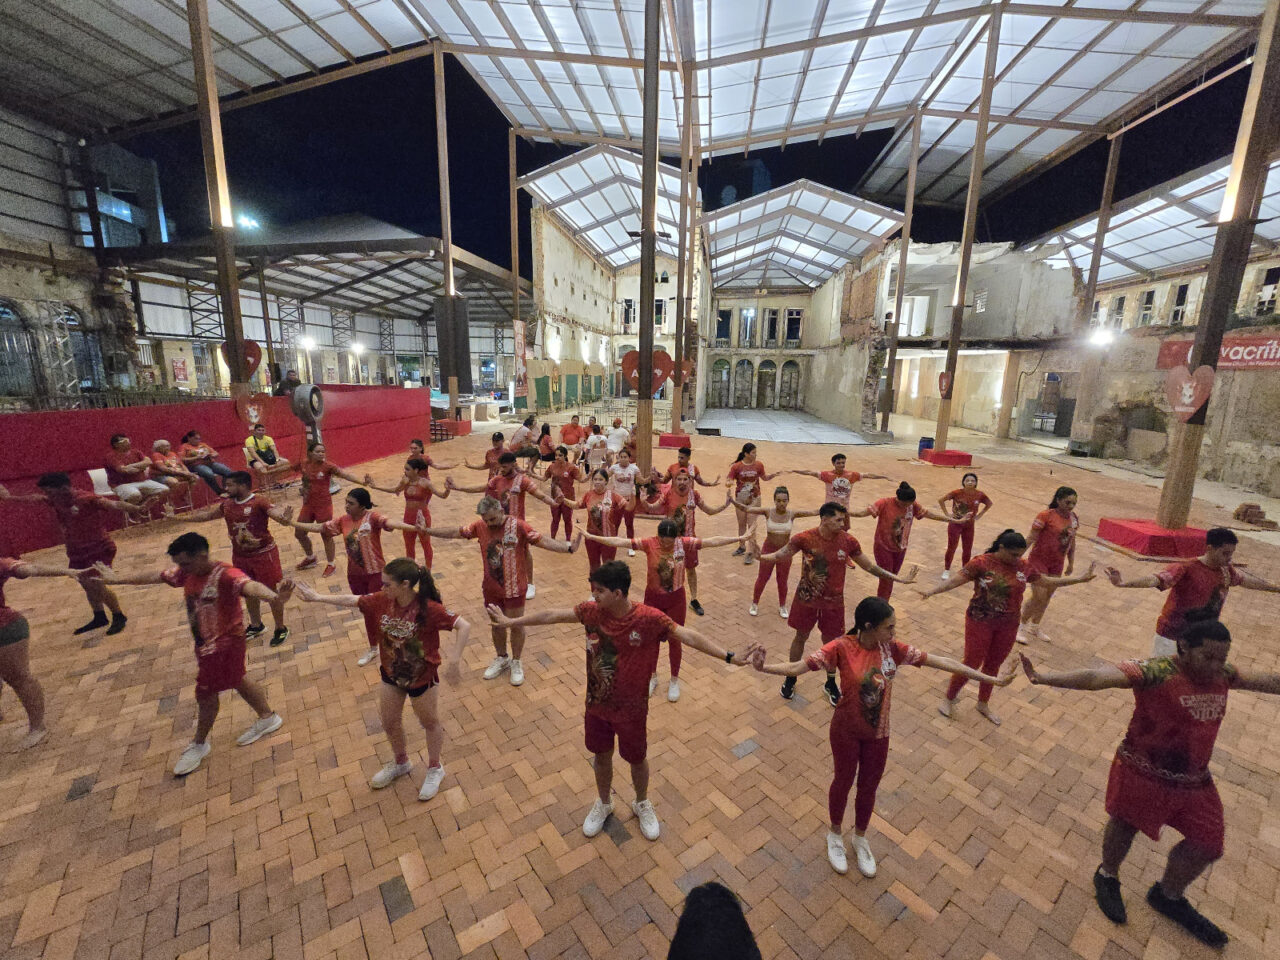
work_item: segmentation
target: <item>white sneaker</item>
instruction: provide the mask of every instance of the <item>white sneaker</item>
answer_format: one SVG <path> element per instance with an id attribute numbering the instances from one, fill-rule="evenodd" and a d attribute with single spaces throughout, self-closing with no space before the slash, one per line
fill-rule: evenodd
<path id="1" fill-rule="evenodd" d="M 652 697 L 656 690 L 658 683 L 658 679 L 656 673 L 651 676 L 648 688 L 648 696 Z"/>
<path id="2" fill-rule="evenodd" d="M 237 739 L 237 744 L 241 746 L 252 744 L 262 737 L 279 729 L 283 725 L 283 720 L 277 713 L 273 713 L 267 717 L 258 719 L 243 733 Z"/>
<path id="3" fill-rule="evenodd" d="M 679 680 L 673 677 L 669 684 L 667 695 L 668 701 L 673 703 L 679 701 L 681 690 Z"/>
<path id="4" fill-rule="evenodd" d="M 408 762 L 399 764 L 392 760 L 371 777 L 370 786 L 374 789 L 382 789 L 388 787 L 398 778 L 411 772 L 412 764 Z"/>
<path id="5" fill-rule="evenodd" d="M 848 865 L 846 849 L 844 843 L 843 836 L 839 833 L 829 831 L 827 835 L 827 854 L 828 860 L 834 870 L 839 874 L 843 875 L 848 872 Z"/>
<path id="6" fill-rule="evenodd" d="M 1020 625 L 1015 636 L 1016 642 L 1020 644 L 1028 644 L 1031 638 L 1027 629 L 1026 625 Z"/>
<path id="7" fill-rule="evenodd" d="M 938 710 L 941 715 L 949 719 L 953 719 L 956 704 L 955 700 L 944 697 L 943 701 L 938 706 Z"/>
<path id="8" fill-rule="evenodd" d="M 660 824 L 651 801 L 647 799 L 638 803 L 633 802 L 631 806 L 634 814 L 638 817 L 641 832 L 644 837 L 651 841 L 657 840 L 660 834 Z"/>
<path id="9" fill-rule="evenodd" d="M 601 832 L 606 821 L 613 811 L 613 803 L 604 804 L 597 798 L 594 802 L 583 824 L 583 832 L 586 837 L 595 837 Z"/>
<path id="10" fill-rule="evenodd" d="M 634 557 L 635 553 L 634 549 L 628 549 L 628 557 Z"/>
<path id="11" fill-rule="evenodd" d="M 445 770 L 442 765 L 429 767 L 422 783 L 418 796 L 419 801 L 428 801 L 436 795 L 445 776 Z"/>
<path id="12" fill-rule="evenodd" d="M 379 651 L 378 647 L 369 647 L 366 652 L 361 655 L 357 660 L 357 664 L 362 667 L 367 665 L 374 661 L 379 655 Z"/>
<path id="13" fill-rule="evenodd" d="M 482 677 L 486 680 L 491 680 L 496 678 L 503 672 L 509 669 L 510 665 L 510 658 L 504 654 L 500 656 L 496 656 L 485 670 Z"/>
<path id="14" fill-rule="evenodd" d="M 749 608 L 749 615 L 753 617 L 758 615 L 758 605 L 753 602 Z"/>
<path id="15" fill-rule="evenodd" d="M 526 600 L 533 599 L 536 595 L 536 588 L 533 583 L 529 583 L 526 590 L 525 597 Z"/>
<path id="16" fill-rule="evenodd" d="M 779 613 L 780 617 L 784 619 L 788 618 L 789 614 L 789 609 L 785 606 L 781 606 L 779 609 Z"/>
<path id="17" fill-rule="evenodd" d="M 512 686 L 520 686 L 524 681 L 524 674 L 521 659 L 512 658 L 509 665 L 510 673 L 510 682 Z"/>
<path id="18" fill-rule="evenodd" d="M 176 776 L 185 776 L 198 769 L 203 760 L 211 752 L 211 746 L 207 741 L 203 743 L 191 743 L 184 750 L 176 763 L 173 771 Z"/>
<path id="19" fill-rule="evenodd" d="M 942 581 L 948 581 L 951 577 L 951 573 L 949 569 L 942 571 L 941 578 Z"/>
<path id="20" fill-rule="evenodd" d="M 852 845 L 859 871 L 864 876 L 870 878 L 876 875 L 877 868 L 876 861 L 870 849 L 869 844 L 865 836 L 861 837 L 854 835 L 852 839 Z"/>

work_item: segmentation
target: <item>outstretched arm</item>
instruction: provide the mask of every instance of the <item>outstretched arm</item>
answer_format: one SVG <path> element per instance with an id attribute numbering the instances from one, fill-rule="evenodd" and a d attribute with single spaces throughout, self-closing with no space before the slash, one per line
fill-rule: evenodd
<path id="1" fill-rule="evenodd" d="M 465 539 L 462 535 L 459 527 L 448 527 L 446 528 L 426 526 L 414 527 L 415 530 L 433 538 L 454 539 Z"/>
<path id="2" fill-rule="evenodd" d="M 1237 670 L 1237 678 L 1235 689 L 1275 695 L 1280 695 L 1280 674 L 1270 673 L 1272 674 L 1254 673 Z"/>
<path id="3" fill-rule="evenodd" d="M 53 577 L 64 576 L 76 578 L 80 575 L 81 571 L 65 567 L 38 564 L 25 561 L 20 561 L 12 570 L 10 575 L 17 579 L 24 579 L 30 577 Z"/>
<path id="4" fill-rule="evenodd" d="M 927 590 L 921 589 L 916 590 L 923 599 L 927 599 L 938 594 L 962 587 L 971 582 L 971 578 L 965 572 L 963 567 L 956 577 L 941 583 Z"/>
<path id="5" fill-rule="evenodd" d="M 847 516 L 851 518 L 863 518 L 872 516 L 870 507 L 865 507 L 858 510 L 851 510 L 847 511 Z"/>
<path id="6" fill-rule="evenodd" d="M 528 613 L 516 618 L 505 617 L 500 607 L 494 604 L 489 604 L 485 607 L 492 625 L 502 628 L 526 626 L 536 626 L 579 622 L 573 608 L 563 608 L 539 611 L 534 613 Z"/>
<path id="7" fill-rule="evenodd" d="M 358 606 L 359 596 L 348 594 L 338 594 L 334 595 L 317 593 L 313 588 L 303 581 L 284 581 L 292 585 L 292 589 L 302 601 L 324 603 L 336 606 L 354 608 Z"/>
<path id="8" fill-rule="evenodd" d="M 149 571 L 130 574 L 116 571 L 100 562 L 94 565 L 92 577 L 108 584 L 137 585 L 156 585 L 164 583 L 163 571 Z"/>
<path id="9" fill-rule="evenodd" d="M 812 477 L 816 479 L 821 479 L 821 471 L 793 469 L 790 471 L 792 474 Z"/>
<path id="10" fill-rule="evenodd" d="M 1033 685 L 1045 685 L 1067 689 L 1098 690 L 1117 688 L 1128 688 L 1130 684 L 1129 678 L 1117 667 L 1109 663 L 1097 668 L 1084 668 L 1066 671 L 1039 672 L 1025 655 L 1020 655 L 1021 664 L 1027 677 Z"/>
<path id="11" fill-rule="evenodd" d="M 570 543 L 548 537 L 541 537 L 534 545 L 551 552 L 563 553 L 570 554 L 575 552 L 583 537 L 583 531 L 579 530 L 573 541 Z"/>
<path id="12" fill-rule="evenodd" d="M 1161 585 L 1158 577 L 1154 574 L 1128 579 L 1124 579 L 1120 571 L 1112 566 L 1106 566 L 1104 572 L 1111 585 L 1123 588 L 1157 588 Z"/>
<path id="13" fill-rule="evenodd" d="M 705 502 L 699 500 L 698 508 L 708 515 L 714 515 L 724 511 L 733 503 L 732 493 L 728 493 L 725 500 L 717 507 L 708 507 Z"/>
<path id="14" fill-rule="evenodd" d="M 1248 589 L 1257 590 L 1276 593 L 1280 593 L 1280 584 L 1273 584 L 1255 575 L 1241 571 L 1243 581 L 1241 585 Z"/>
<path id="15" fill-rule="evenodd" d="M 486 493 L 488 484 L 474 485 L 469 486 L 456 483 L 452 477 L 446 477 L 446 485 L 454 490 L 467 493 Z M 479 468 L 483 470 L 488 468 Z"/>
<path id="16" fill-rule="evenodd" d="M 1096 563 L 1091 562 L 1086 572 L 1082 575 L 1070 576 L 1057 576 L 1041 575 L 1040 580 L 1050 587 L 1057 588 L 1082 583 L 1094 579 Z"/>
<path id="17" fill-rule="evenodd" d="M 603 536 L 584 531 L 582 535 L 589 540 L 609 547 L 620 548 L 630 548 L 632 545 L 632 539 L 626 538 Z"/>
<path id="18" fill-rule="evenodd" d="M 702 539 L 701 544 L 701 548 L 713 548 L 742 543 L 750 539 L 750 533 L 735 537 L 729 536 L 724 536 Z"/>
<path id="19" fill-rule="evenodd" d="M 0 501 L 35 503 L 46 504 L 48 499 L 42 494 L 37 493 L 22 495 L 15 495 L 11 493 L 2 485 L 0 485 Z"/>
<path id="20" fill-rule="evenodd" d="M 943 513 L 930 509 L 926 509 L 923 514 L 924 518 L 945 522 L 949 522 L 952 518 Z"/>
<path id="21" fill-rule="evenodd" d="M 696 484 L 706 487 L 718 486 L 721 481 L 720 475 L 717 475 L 715 479 L 711 481 L 704 480 L 698 473 L 693 474 L 693 479 Z"/>
<path id="22" fill-rule="evenodd" d="M 468 460 L 464 459 L 461 466 L 476 471 L 488 472 L 489 468 L 487 464 L 482 464 L 478 466 L 471 464 Z"/>
<path id="23" fill-rule="evenodd" d="M 387 529 L 394 530 L 417 533 L 420 529 L 412 524 L 407 524 L 400 521 L 396 521 L 386 518 L 385 525 Z"/>
<path id="24" fill-rule="evenodd" d="M 792 556 L 798 551 L 788 543 L 777 550 L 771 553 L 762 554 L 759 559 L 763 561 L 774 562 L 780 562 Z"/>
<path id="25" fill-rule="evenodd" d="M 359 477 L 341 468 L 335 467 L 333 471 L 333 475 L 341 478 L 353 483 L 360 485 L 364 483 L 366 478 Z"/>
<path id="26" fill-rule="evenodd" d="M 955 674 L 963 676 L 969 679 L 1000 686 L 1008 686 L 1014 678 L 1016 671 L 1016 665 L 1010 664 L 1009 669 L 999 677 L 993 677 L 972 668 L 952 658 L 931 654 L 927 654 L 923 665 Z"/>
<path id="27" fill-rule="evenodd" d="M 909 571 L 906 577 L 891 573 L 880 567 L 867 557 L 866 553 L 861 553 L 851 559 L 857 566 L 876 577 L 883 580 L 889 580 L 896 583 L 908 584 L 914 582 L 919 569 L 919 565 L 913 565 Z"/>
<path id="28" fill-rule="evenodd" d="M 764 649 L 758 642 L 750 642 L 742 652 L 733 652 L 731 658 L 727 649 L 716 644 L 697 631 L 690 628 L 677 626 L 672 631 L 672 637 L 681 642 L 717 659 L 738 666 L 745 666 L 763 654 Z"/>

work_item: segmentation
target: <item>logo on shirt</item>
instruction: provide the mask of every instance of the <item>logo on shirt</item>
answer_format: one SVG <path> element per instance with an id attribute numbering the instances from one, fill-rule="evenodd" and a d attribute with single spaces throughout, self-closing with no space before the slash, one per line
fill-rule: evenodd
<path id="1" fill-rule="evenodd" d="M 840 548 L 837 552 L 837 558 L 841 560 L 846 560 L 846 551 Z"/>
<path id="2" fill-rule="evenodd" d="M 1179 697 L 1179 702 L 1197 722 L 1208 723 L 1218 721 L 1224 716 L 1227 699 L 1225 695 L 1219 694 L 1187 694 Z"/>
<path id="3" fill-rule="evenodd" d="M 628 638 L 631 645 L 637 647 L 641 644 L 642 640 L 641 633 L 637 630 L 632 630 L 630 633 Z"/>

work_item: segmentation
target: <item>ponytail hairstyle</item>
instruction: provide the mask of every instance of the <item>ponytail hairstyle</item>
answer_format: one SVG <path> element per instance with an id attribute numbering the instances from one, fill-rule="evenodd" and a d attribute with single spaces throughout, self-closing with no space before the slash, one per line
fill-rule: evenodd
<path id="1" fill-rule="evenodd" d="M 608 471 L 603 468 L 598 468 L 590 473 L 590 478 L 601 477 L 607 481 L 610 479 Z"/>
<path id="2" fill-rule="evenodd" d="M 1071 487 L 1065 486 L 1060 486 L 1054 493 L 1051 501 L 1049 505 L 1050 510 L 1058 507 L 1060 500 L 1070 496 L 1078 496 L 1077 491 Z"/>
<path id="3" fill-rule="evenodd" d="M 541 426 L 540 437 L 545 436 L 550 436 L 551 430 L 551 426 L 548 422 L 544 422 Z"/>
<path id="4" fill-rule="evenodd" d="M 428 469 L 428 463 L 422 458 L 415 457 L 407 460 L 406 462 L 406 466 L 420 473 Z"/>
<path id="5" fill-rule="evenodd" d="M 673 519 L 665 518 L 659 522 L 657 529 L 657 534 L 659 538 L 668 537 L 675 538 L 680 535 L 680 527 Z"/>
<path id="6" fill-rule="evenodd" d="M 991 554 L 995 553 L 1002 549 L 1026 550 L 1027 544 L 1025 537 L 1019 532 L 1011 528 L 1007 528 L 998 535 L 986 553 Z"/>
<path id="7" fill-rule="evenodd" d="M 894 608 L 884 599 L 877 596 L 868 596 L 858 603 L 854 612 L 854 622 L 853 631 L 859 633 L 876 627 L 894 615 Z"/>
<path id="8" fill-rule="evenodd" d="M 1202 646 L 1207 641 L 1231 643 L 1230 631 L 1217 619 L 1218 613 L 1211 607 L 1200 607 L 1187 612 L 1185 616 L 1186 624 L 1177 640 L 1179 653 Z"/>
<path id="9" fill-rule="evenodd" d="M 753 452 L 757 449 L 755 444 L 749 442 L 744 444 L 736 458 L 735 462 L 741 462 L 746 454 Z"/>
<path id="10" fill-rule="evenodd" d="M 387 576 L 398 582 L 407 583 L 416 588 L 417 606 L 416 621 L 420 625 L 426 621 L 427 601 L 443 602 L 433 577 L 430 571 L 409 558 L 402 557 L 389 561 L 383 569 Z"/>
<path id="11" fill-rule="evenodd" d="M 373 503 L 369 491 L 362 487 L 355 487 L 348 491 L 347 496 L 356 501 L 359 506 L 366 510 L 372 509 Z"/>
<path id="12" fill-rule="evenodd" d="M 917 497 L 916 491 L 906 481 L 902 481 L 896 491 L 895 496 L 898 501 L 906 503 L 911 503 L 915 501 Z"/>
<path id="13" fill-rule="evenodd" d="M 790 495 L 789 490 L 785 485 L 779 485 L 774 489 L 773 494 L 775 498 L 779 495 L 787 496 L 789 500 Z"/>

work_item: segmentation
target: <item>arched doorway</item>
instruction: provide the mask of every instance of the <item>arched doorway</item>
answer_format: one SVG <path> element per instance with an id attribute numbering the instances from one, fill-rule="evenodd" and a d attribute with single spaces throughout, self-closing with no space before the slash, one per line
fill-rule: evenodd
<path id="1" fill-rule="evenodd" d="M 746 409 L 751 407 L 751 392 L 753 373 L 753 366 L 750 360 L 740 359 L 736 365 L 734 375 L 733 407 L 739 409 Z"/>
<path id="2" fill-rule="evenodd" d="M 730 392 L 730 365 L 727 359 L 719 359 L 713 363 L 707 389 L 707 403 L 709 407 L 718 408 L 724 408 L 729 406 Z"/>
<path id="3" fill-rule="evenodd" d="M 778 405 L 780 409 L 799 409 L 800 377 L 800 366 L 795 360 L 788 360 L 782 365 Z"/>
<path id="4" fill-rule="evenodd" d="M 775 363 L 771 360 L 764 360 L 759 363 L 757 373 L 756 407 L 762 409 L 773 408 L 777 405 L 775 392 L 776 388 L 777 368 Z"/>

